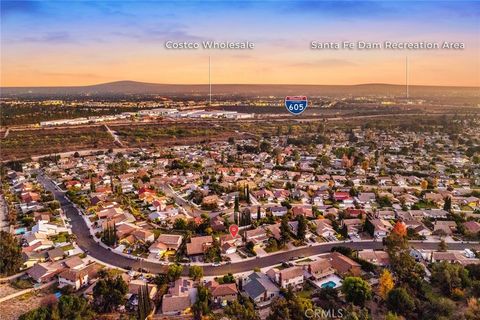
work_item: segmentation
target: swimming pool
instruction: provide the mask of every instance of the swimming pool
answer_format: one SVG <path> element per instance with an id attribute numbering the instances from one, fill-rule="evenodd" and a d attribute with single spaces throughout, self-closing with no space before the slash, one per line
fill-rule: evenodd
<path id="1" fill-rule="evenodd" d="M 333 281 L 329 281 L 327 282 L 322 284 L 321 287 L 322 288 L 335 288 L 337 284 Z"/>
<path id="2" fill-rule="evenodd" d="M 324 288 L 337 288 L 341 286 L 343 281 L 340 277 L 334 274 L 331 274 L 324 278 L 316 281 L 315 280 L 313 284 L 319 289 Z"/>

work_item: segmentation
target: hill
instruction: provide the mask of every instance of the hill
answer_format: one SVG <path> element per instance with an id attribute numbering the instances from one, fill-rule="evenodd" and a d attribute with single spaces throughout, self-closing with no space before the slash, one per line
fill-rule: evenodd
<path id="1" fill-rule="evenodd" d="M 283 84 L 279 85 L 265 84 L 218 84 L 212 85 L 212 91 L 214 95 L 268 96 L 302 95 L 317 96 L 343 96 L 347 95 L 356 96 L 370 95 L 401 96 L 405 95 L 405 85 L 400 85 L 375 83 L 373 84 L 347 85 L 293 85 Z M 12 96 L 59 95 L 120 95 L 143 94 L 176 95 L 203 95 L 208 94 L 208 85 L 204 84 L 187 85 L 175 84 L 162 84 L 131 81 L 118 81 L 93 85 L 81 86 L 46 87 L 1 87 L 2 96 Z M 412 97 L 437 96 L 463 96 L 478 97 L 480 91 L 478 87 L 410 86 L 409 90 Z"/>

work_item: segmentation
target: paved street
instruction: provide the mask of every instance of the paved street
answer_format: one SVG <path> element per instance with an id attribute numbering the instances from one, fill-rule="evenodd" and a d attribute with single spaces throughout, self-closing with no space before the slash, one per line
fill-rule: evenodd
<path id="1" fill-rule="evenodd" d="M 60 203 L 67 217 L 71 219 L 72 231 L 77 236 L 77 244 L 82 250 L 87 251 L 89 255 L 108 264 L 123 268 L 131 268 L 135 270 L 142 268 L 151 273 L 156 273 L 165 272 L 167 267 L 156 263 L 145 261 L 139 261 L 119 255 L 99 245 L 90 235 L 89 229 L 82 217 L 78 209 L 74 207 L 66 197 L 64 192 L 58 189 L 52 181 L 44 176 L 38 174 L 38 181 L 48 190 L 52 192 Z M 238 273 L 252 270 L 256 267 L 261 268 L 276 265 L 288 260 L 293 257 L 318 255 L 318 254 L 330 252 L 332 247 L 341 245 L 356 249 L 382 249 L 382 243 L 375 241 L 362 241 L 364 242 L 327 243 L 309 247 L 305 247 L 290 251 L 283 252 L 263 257 L 215 267 L 209 266 L 204 266 L 204 275 L 208 276 L 223 275 L 227 273 Z M 448 243 L 448 249 L 459 250 L 466 248 L 475 248 L 480 249 L 480 243 Z M 410 244 L 416 248 L 427 249 L 438 249 L 438 243 L 434 242 L 414 242 Z M 186 267 L 183 274 L 189 274 Z"/>

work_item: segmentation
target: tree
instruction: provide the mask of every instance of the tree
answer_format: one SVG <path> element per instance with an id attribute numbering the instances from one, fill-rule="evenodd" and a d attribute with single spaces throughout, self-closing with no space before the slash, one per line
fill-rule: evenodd
<path id="1" fill-rule="evenodd" d="M 235 277 L 230 273 L 228 273 L 218 280 L 218 282 L 223 284 L 228 283 L 235 283 Z"/>
<path id="2" fill-rule="evenodd" d="M 284 297 L 274 299 L 272 302 L 270 314 L 267 316 L 267 320 L 300 320 L 305 318 L 305 311 L 308 309 L 312 309 L 312 305 L 311 300 L 299 297 L 293 292 L 290 286 L 284 293 Z"/>
<path id="3" fill-rule="evenodd" d="M 255 248 L 254 250 L 255 245 L 252 241 L 248 241 L 245 246 L 247 251 L 253 255 L 256 255 Z"/>
<path id="4" fill-rule="evenodd" d="M 379 289 L 380 295 L 384 300 L 388 297 L 388 293 L 392 290 L 394 286 L 394 282 L 393 277 L 389 270 L 388 269 L 384 269 L 379 279 Z"/>
<path id="5" fill-rule="evenodd" d="M 271 148 L 271 144 L 267 141 L 266 140 L 262 140 L 262 142 L 260 144 L 259 148 L 261 152 L 270 152 Z"/>
<path id="6" fill-rule="evenodd" d="M 475 280 L 480 280 L 480 264 L 470 264 L 465 267 L 468 270 L 469 274 L 470 277 Z"/>
<path id="7" fill-rule="evenodd" d="M 385 317 L 385 320 L 400 320 L 400 319 L 397 315 L 396 313 L 388 312 Z"/>
<path id="8" fill-rule="evenodd" d="M 220 244 L 218 240 L 219 239 L 214 238 L 211 246 L 207 248 L 206 252 L 204 254 L 204 261 L 207 262 L 217 262 L 221 261 L 221 251 Z"/>
<path id="9" fill-rule="evenodd" d="M 270 313 L 267 318 L 267 320 L 288 320 L 292 319 L 290 316 L 289 308 L 287 300 L 284 298 L 275 298 L 272 302 L 271 304 Z"/>
<path id="10" fill-rule="evenodd" d="M 128 291 L 128 286 L 122 278 L 118 276 L 114 278 L 110 276 L 106 276 L 108 277 L 98 280 L 94 288 L 93 289 L 94 305 L 97 310 L 102 313 L 106 313 L 114 311 L 117 306 L 125 304 L 126 300 L 125 296 Z"/>
<path id="11" fill-rule="evenodd" d="M 203 268 L 200 266 L 192 265 L 194 266 L 190 266 L 189 271 L 189 276 L 195 281 L 200 280 L 203 276 Z"/>
<path id="12" fill-rule="evenodd" d="M 106 244 L 109 246 L 115 246 L 117 242 L 118 238 L 116 232 L 116 224 L 114 224 L 112 228 L 108 222 L 107 224 L 107 228 L 103 231 L 101 240 Z"/>
<path id="13" fill-rule="evenodd" d="M 369 219 L 366 219 L 365 223 L 364 224 L 364 230 L 370 234 L 372 237 L 374 234 L 375 227 L 374 226 Z"/>
<path id="14" fill-rule="evenodd" d="M 445 199 L 443 209 L 444 210 L 448 212 L 450 212 L 452 207 L 452 200 L 450 196 L 449 196 Z"/>
<path id="15" fill-rule="evenodd" d="M 234 205 L 234 212 L 239 212 L 239 200 L 238 196 L 235 196 Z M 237 224 L 238 224 L 238 221 L 234 222 Z"/>
<path id="16" fill-rule="evenodd" d="M 433 284 L 437 285 L 445 294 L 452 294 L 455 289 L 461 289 L 466 287 L 470 285 L 470 280 L 468 272 L 462 265 L 456 264 L 452 264 L 445 261 L 440 262 L 432 264 L 432 274 L 431 279 Z"/>
<path id="17" fill-rule="evenodd" d="M 286 216 L 283 216 L 281 221 L 280 230 L 280 241 L 282 244 L 286 244 L 290 239 L 290 228 L 288 224 L 288 220 Z"/>
<path id="18" fill-rule="evenodd" d="M 210 290 L 202 285 L 200 285 L 197 289 L 197 299 L 193 306 L 192 305 L 192 310 L 194 315 L 194 319 L 198 320 L 202 319 L 202 317 L 209 314 L 210 312 L 209 303 L 211 296 Z"/>
<path id="19" fill-rule="evenodd" d="M 183 266 L 178 264 L 172 264 L 168 266 L 168 268 L 167 275 L 169 280 L 172 281 L 179 279 L 183 271 Z"/>
<path id="20" fill-rule="evenodd" d="M 59 313 L 62 319 L 73 319 L 77 320 L 84 319 L 92 319 L 95 317 L 95 313 L 89 304 L 87 300 L 81 297 L 74 295 L 65 295 L 59 298 L 58 307 Z"/>
<path id="21" fill-rule="evenodd" d="M 304 241 L 305 241 L 307 227 L 307 223 L 306 219 L 303 215 L 299 215 L 297 218 L 298 224 L 297 235 L 297 239 L 303 242 Z"/>
<path id="22" fill-rule="evenodd" d="M 399 287 L 394 289 L 389 292 L 387 299 L 387 303 L 391 311 L 404 315 L 407 315 L 409 311 L 413 310 L 415 308 L 415 304 L 413 299 L 403 287 Z"/>
<path id="23" fill-rule="evenodd" d="M 56 299 L 51 304 L 34 309 L 24 314 L 19 317 L 20 320 L 58 320 L 62 319 L 75 320 L 90 320 L 95 318 L 95 313 L 92 309 L 87 300 L 81 297 L 74 295 L 63 295 L 57 302 Z"/>
<path id="24" fill-rule="evenodd" d="M 40 307 L 38 308 L 30 311 L 24 314 L 19 317 L 19 320 L 50 320 L 52 319 L 51 315 L 51 311 L 49 307 Z"/>
<path id="25" fill-rule="evenodd" d="M 138 290 L 138 315 L 140 320 L 143 320 L 147 318 L 151 311 L 151 306 L 149 294 L 148 284 L 145 284 L 145 286 L 140 286 Z"/>
<path id="26" fill-rule="evenodd" d="M 392 232 L 394 232 L 400 236 L 403 237 L 407 236 L 407 229 L 405 223 L 401 221 L 397 221 L 392 230 Z"/>
<path id="27" fill-rule="evenodd" d="M 437 297 L 429 297 L 426 301 L 422 301 L 422 302 L 418 309 L 422 316 L 421 319 L 451 319 L 452 314 L 455 309 L 455 303 L 451 300 L 442 296 Z"/>
<path id="28" fill-rule="evenodd" d="M 258 222 L 261 218 L 261 210 L 260 206 L 258 206 L 257 211 L 257 220 Z"/>
<path id="29" fill-rule="evenodd" d="M 239 301 L 235 300 L 230 303 L 225 307 L 224 312 L 228 319 L 237 320 L 258 320 L 260 319 L 255 310 L 253 303 L 248 299 L 240 297 Z"/>
<path id="30" fill-rule="evenodd" d="M 0 274 L 8 276 L 17 273 L 23 265 L 23 261 L 21 247 L 15 237 L 9 233 L 4 231 L 0 231 Z"/>
<path id="31" fill-rule="evenodd" d="M 362 162 L 361 166 L 365 173 L 366 173 L 370 165 L 369 160 L 365 159 L 367 160 L 362 161 Z"/>
<path id="32" fill-rule="evenodd" d="M 425 274 L 424 268 L 419 264 L 415 260 L 410 254 L 410 250 L 406 238 L 400 236 L 396 233 L 391 233 L 385 240 L 386 250 L 389 256 L 391 266 L 399 282 L 411 284 L 413 286 L 417 286 L 422 280 Z"/>
<path id="33" fill-rule="evenodd" d="M 174 224 L 174 229 L 183 230 L 187 229 L 187 224 L 186 220 L 181 218 L 176 218 Z"/>
<path id="34" fill-rule="evenodd" d="M 366 281 L 359 277 L 346 277 L 343 283 L 342 287 L 342 291 L 345 295 L 347 301 L 351 302 L 356 305 L 360 306 L 364 305 L 365 301 L 372 299 L 372 290 L 370 286 Z"/>
<path id="35" fill-rule="evenodd" d="M 422 180 L 421 183 L 421 187 L 424 191 L 425 190 L 427 189 L 429 184 L 427 180 Z"/>
<path id="36" fill-rule="evenodd" d="M 448 246 L 444 239 L 441 239 L 441 240 L 438 245 L 438 250 L 442 252 L 446 252 L 448 250 Z"/>

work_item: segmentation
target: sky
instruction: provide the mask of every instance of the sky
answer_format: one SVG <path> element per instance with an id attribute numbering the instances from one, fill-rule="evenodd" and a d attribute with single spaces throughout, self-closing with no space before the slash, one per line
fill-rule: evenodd
<path id="1" fill-rule="evenodd" d="M 113 81 L 128 80 L 158 83 L 197 84 L 208 83 L 208 57 L 211 57 L 211 83 L 252 84 L 308 84 L 341 85 L 369 83 L 384 83 L 401 84 L 405 83 L 405 57 L 409 62 L 409 80 L 411 84 L 426 85 L 480 86 L 480 2 L 450 1 L 266 1 L 184 1 L 168 2 L 146 1 L 13 1 L 1 0 L 1 86 L 57 86 L 88 85 Z M 464 42 L 466 48 L 462 50 L 317 50 L 309 48 L 312 41 L 324 42 L 361 41 L 396 41 Z M 167 50 L 164 43 L 169 40 L 199 42 L 206 40 L 225 41 L 249 41 L 255 43 L 255 48 L 250 50 Z"/>

